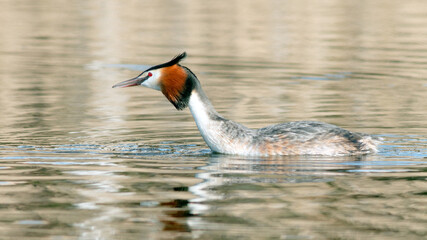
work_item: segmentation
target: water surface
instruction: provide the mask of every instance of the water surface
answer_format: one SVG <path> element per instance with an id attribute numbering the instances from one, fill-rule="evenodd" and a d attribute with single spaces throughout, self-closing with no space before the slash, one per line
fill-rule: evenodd
<path id="1" fill-rule="evenodd" d="M 39 2 L 25 0 L 0 2 L 0 20 L 5 23 L 0 30 L 0 224 L 2 239 L 340 239 L 423 239 L 427 234 L 426 170 L 427 166 L 427 44 L 427 3 L 420 1 L 320 1 L 217 1 L 213 4 L 196 1 L 47 1 Z M 247 157 L 213 154 L 204 143 L 188 110 L 178 111 L 158 92 L 143 88 L 111 89 L 112 84 L 135 76 L 146 67 L 167 61 L 182 51 L 187 51 L 189 57 L 182 63 L 195 73 L 220 114 L 254 128 L 285 121 L 316 120 L 332 123 L 354 131 L 370 133 L 385 138 L 378 155 L 339 157 Z"/>

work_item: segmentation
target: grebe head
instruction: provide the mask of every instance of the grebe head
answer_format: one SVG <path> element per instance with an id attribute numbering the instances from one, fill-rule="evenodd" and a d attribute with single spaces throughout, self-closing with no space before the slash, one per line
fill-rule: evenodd
<path id="1" fill-rule="evenodd" d="M 197 79 L 193 73 L 187 68 L 179 64 L 180 61 L 186 57 L 186 53 L 184 52 L 178 55 L 168 62 L 151 67 L 136 77 L 116 84 L 112 88 L 121 88 L 135 86 L 143 86 L 161 91 L 170 102 L 179 110 L 181 110 L 188 106 L 189 98 L 193 89 L 194 89 Z"/>

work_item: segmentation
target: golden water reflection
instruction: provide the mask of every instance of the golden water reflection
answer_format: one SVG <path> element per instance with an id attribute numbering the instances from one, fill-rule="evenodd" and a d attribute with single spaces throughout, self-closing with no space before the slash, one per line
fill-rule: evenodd
<path id="1" fill-rule="evenodd" d="M 425 234 L 425 174 L 427 111 L 426 93 L 427 59 L 426 36 L 427 2 L 418 0 L 400 1 L 377 0 L 371 1 L 217 1 L 213 3 L 198 1 L 22 1 L 0 1 L 0 4 L 0 83 L 0 226 L 2 238 L 65 239 L 165 239 L 169 238 L 198 239 L 242 238 L 247 239 L 349 239 L 422 239 Z M 353 130 L 376 134 L 386 138 L 378 155 L 359 158 L 246 158 L 211 154 L 200 136 L 188 110 L 177 112 L 159 93 L 145 89 L 110 89 L 114 83 L 137 75 L 144 66 L 165 62 L 184 50 L 190 55 L 183 63 L 195 72 L 218 111 L 224 116 L 254 128 L 285 121 L 304 120 L 321 120 Z"/>

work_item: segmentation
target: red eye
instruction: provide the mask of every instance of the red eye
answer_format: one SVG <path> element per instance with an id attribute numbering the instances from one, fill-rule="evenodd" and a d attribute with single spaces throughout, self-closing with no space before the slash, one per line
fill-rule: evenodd
<path id="1" fill-rule="evenodd" d="M 151 77 L 152 75 L 151 71 L 150 73 L 149 71 L 148 76 Z"/>

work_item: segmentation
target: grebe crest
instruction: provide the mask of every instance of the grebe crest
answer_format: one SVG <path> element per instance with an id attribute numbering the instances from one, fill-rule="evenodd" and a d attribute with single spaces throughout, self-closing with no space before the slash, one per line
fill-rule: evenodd
<path id="1" fill-rule="evenodd" d="M 186 67 L 179 64 L 186 56 L 185 51 L 168 62 L 150 67 L 135 78 L 118 83 L 113 88 L 120 87 L 143 86 L 161 91 L 166 98 L 174 105 L 177 110 L 182 110 L 189 107 L 198 128 L 203 138 L 212 151 L 227 154 L 252 155 L 327 155 L 332 156 L 377 153 L 377 146 L 380 142 L 380 139 L 367 134 L 352 132 L 331 124 L 314 121 L 303 121 L 291 122 L 273 125 L 258 129 L 250 129 L 240 124 L 224 118 L 218 114 L 202 89 L 199 81 L 194 73 Z"/>

